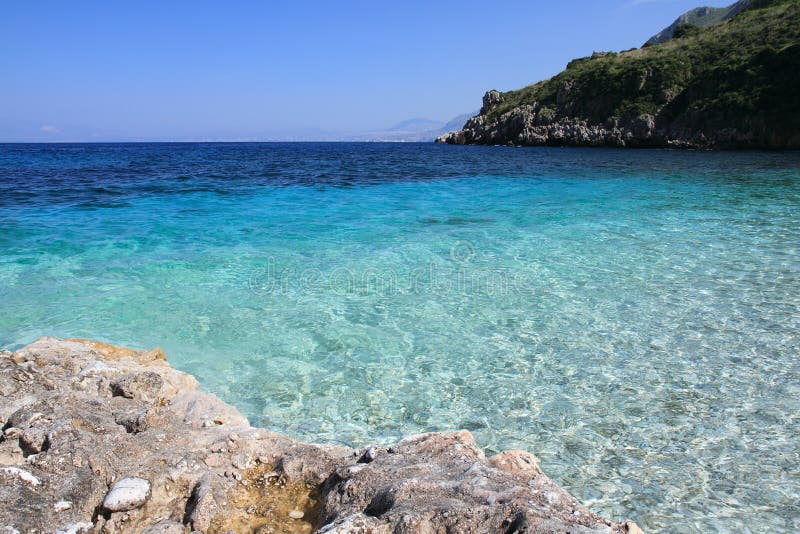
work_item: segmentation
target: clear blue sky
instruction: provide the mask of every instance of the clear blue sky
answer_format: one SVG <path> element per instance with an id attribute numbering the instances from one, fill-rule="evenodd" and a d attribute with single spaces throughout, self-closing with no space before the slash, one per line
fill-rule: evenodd
<path id="1" fill-rule="evenodd" d="M 638 46 L 684 11 L 702 3 L 697 0 L 586 0 L 489 2 L 445 1 L 364 2 L 176 1 L 58 1 L 14 0 L 0 3 L 0 141 L 233 139 L 292 134 L 298 131 L 361 131 L 386 128 L 401 120 L 417 117 L 445 120 L 479 108 L 482 94 L 491 87 L 507 91 L 556 74 L 572 58 L 588 55 L 594 50 L 620 50 Z M 711 1 L 710 5 L 724 5 L 730 2 Z"/>

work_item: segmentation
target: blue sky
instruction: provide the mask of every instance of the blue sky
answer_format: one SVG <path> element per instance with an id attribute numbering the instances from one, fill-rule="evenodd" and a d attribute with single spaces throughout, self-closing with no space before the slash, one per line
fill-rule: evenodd
<path id="1" fill-rule="evenodd" d="M 0 141 L 251 139 L 312 135 L 318 131 L 358 132 L 386 128 L 402 120 L 419 116 L 443 121 L 480 107 L 481 95 L 489 88 L 514 89 L 553 75 L 572 58 L 588 55 L 594 50 L 620 50 L 638 46 L 686 10 L 701 4 L 697 0 L 517 1 L 504 2 L 428 1 L 383 2 L 157 1 L 117 2 L 19 0 L 0 3 Z M 712 0 L 708 5 L 730 4 Z"/>

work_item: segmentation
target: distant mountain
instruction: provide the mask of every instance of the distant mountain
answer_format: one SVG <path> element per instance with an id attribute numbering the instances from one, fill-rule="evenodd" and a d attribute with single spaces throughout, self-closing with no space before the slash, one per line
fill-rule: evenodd
<path id="1" fill-rule="evenodd" d="M 686 12 L 678 17 L 672 24 L 653 36 L 646 42 L 644 46 L 648 46 L 665 42 L 673 38 L 676 32 L 681 26 L 686 25 L 704 28 L 718 24 L 730 19 L 745 8 L 752 3 L 753 0 L 740 0 L 726 7 L 717 8 L 713 7 L 699 7 Z"/>
<path id="2" fill-rule="evenodd" d="M 423 118 L 414 118 L 402 121 L 389 128 L 388 131 L 399 132 L 423 132 L 437 130 L 444 126 L 445 122 Z"/>
<path id="3" fill-rule="evenodd" d="M 739 10 L 723 22 L 704 27 L 678 24 L 669 41 L 620 52 L 596 52 L 590 56 L 572 60 L 562 72 L 553 77 L 517 90 L 502 92 L 492 90 L 485 94 L 481 111 L 460 129 L 441 136 L 436 140 L 452 144 L 653 147 L 675 147 L 721 149 L 766 148 L 775 149 L 800 148 L 800 0 L 753 0 L 734 4 L 723 17 L 729 16 L 732 10 Z"/>
<path id="4" fill-rule="evenodd" d="M 423 118 L 415 118 L 402 121 L 385 130 L 378 130 L 349 136 L 347 140 L 360 141 L 414 142 L 426 142 L 435 140 L 438 136 L 461 128 L 469 118 L 478 113 L 474 112 L 460 115 L 446 122 Z"/>
<path id="5" fill-rule="evenodd" d="M 438 135 L 444 133 L 456 130 L 461 129 L 468 120 L 472 117 L 478 114 L 478 111 L 474 111 L 474 112 L 462 114 L 452 119 L 442 126 Z"/>

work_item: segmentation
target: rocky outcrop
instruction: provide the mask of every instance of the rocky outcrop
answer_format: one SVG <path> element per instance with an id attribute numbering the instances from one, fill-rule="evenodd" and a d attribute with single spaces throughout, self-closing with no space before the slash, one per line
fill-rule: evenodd
<path id="1" fill-rule="evenodd" d="M 498 91 L 493 89 L 487 92 L 484 96 L 482 100 L 482 107 L 479 113 L 482 115 L 486 114 L 492 111 L 498 107 L 504 100 L 502 94 Z"/>
<path id="2" fill-rule="evenodd" d="M 539 532 L 610 533 L 639 532 L 634 523 L 615 523 L 590 512 L 542 473 L 531 453 L 508 450 L 487 459 L 467 431 L 414 435 L 389 448 L 369 447 L 363 450 L 300 443 L 270 431 L 251 427 L 238 410 L 199 390 L 195 378 L 169 367 L 161 350 L 136 351 L 91 341 L 43 338 L 14 353 L 0 352 L 0 426 L 0 528 L 8 532 L 144 532 L 148 533 L 225 532 L 325 532 L 329 533 L 450 532 Z"/>
<path id="3" fill-rule="evenodd" d="M 454 144 L 643 147 L 664 147 L 718 149 L 800 149 L 800 77 L 797 73 L 800 62 L 800 0 L 744 0 L 719 11 L 719 24 L 709 22 L 705 28 L 679 26 L 669 34 L 670 42 L 619 52 L 596 52 L 589 56 L 572 60 L 562 72 L 553 77 L 514 91 L 501 92 L 494 90 L 485 93 L 480 113 L 468 120 L 461 130 L 441 135 L 436 142 Z M 697 13 L 709 15 L 710 11 L 704 8 Z"/>
<path id="4" fill-rule="evenodd" d="M 747 147 L 754 144 L 754 134 L 740 131 L 735 128 L 724 128 L 711 132 L 696 130 L 681 123 L 659 125 L 652 114 L 643 114 L 630 118 L 611 117 L 600 123 L 595 123 L 583 118 L 566 115 L 555 108 L 534 102 L 516 107 L 494 118 L 483 113 L 469 119 L 461 130 L 447 133 L 437 138 L 435 142 L 460 145 L 555 146 L 710 148 L 728 148 Z M 787 147 L 800 146 L 800 134 L 796 140 Z M 566 102 L 566 96 L 557 97 L 559 101 Z M 501 94 L 496 91 L 489 91 L 486 95 L 494 93 Z"/>
<path id="5" fill-rule="evenodd" d="M 522 105 L 492 119 L 485 114 L 480 114 L 468 120 L 462 130 L 449 133 L 439 137 L 436 141 L 451 144 L 515 145 L 586 146 L 691 146 L 695 143 L 689 140 L 670 139 L 664 131 L 658 130 L 653 116 L 645 113 L 627 121 L 614 116 L 601 124 L 592 124 L 588 120 L 569 116 L 561 116 L 552 108 L 535 103 Z M 501 102 L 502 96 L 496 91 L 489 91 L 484 98 L 484 110 L 491 111 L 493 107 L 487 108 L 487 98 L 496 105 Z M 563 95 L 559 100 L 567 99 Z M 702 142 L 697 138 L 696 143 Z"/>

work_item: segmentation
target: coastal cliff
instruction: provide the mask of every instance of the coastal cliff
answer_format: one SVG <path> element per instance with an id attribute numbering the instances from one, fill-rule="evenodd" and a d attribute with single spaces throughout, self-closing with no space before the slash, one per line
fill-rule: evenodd
<path id="1" fill-rule="evenodd" d="M 754 0 L 736 10 L 730 18 L 704 28 L 688 24 L 677 25 L 665 42 L 620 52 L 596 52 L 591 56 L 570 61 L 565 70 L 552 78 L 515 91 L 503 92 L 493 90 L 486 93 L 480 113 L 468 120 L 462 129 L 440 136 L 436 141 L 453 144 L 651 147 L 669 147 L 727 149 L 759 148 L 800 149 L 800 29 L 800 0 Z"/>
<path id="2" fill-rule="evenodd" d="M 324 532 L 328 533 L 503 532 L 640 533 L 634 522 L 615 523 L 590 512 L 541 472 L 532 453 L 507 450 L 487 459 L 467 431 L 414 435 L 389 448 L 371 447 L 359 450 L 336 446 L 305 444 L 267 430 L 251 427 L 243 415 L 214 396 L 199 391 L 196 379 L 169 366 L 161 349 L 137 351 L 93 341 L 43 338 L 14 353 L 0 351 L 0 426 L 0 527 L 9 532 L 138 532 L 169 534 L 190 532 Z"/>

